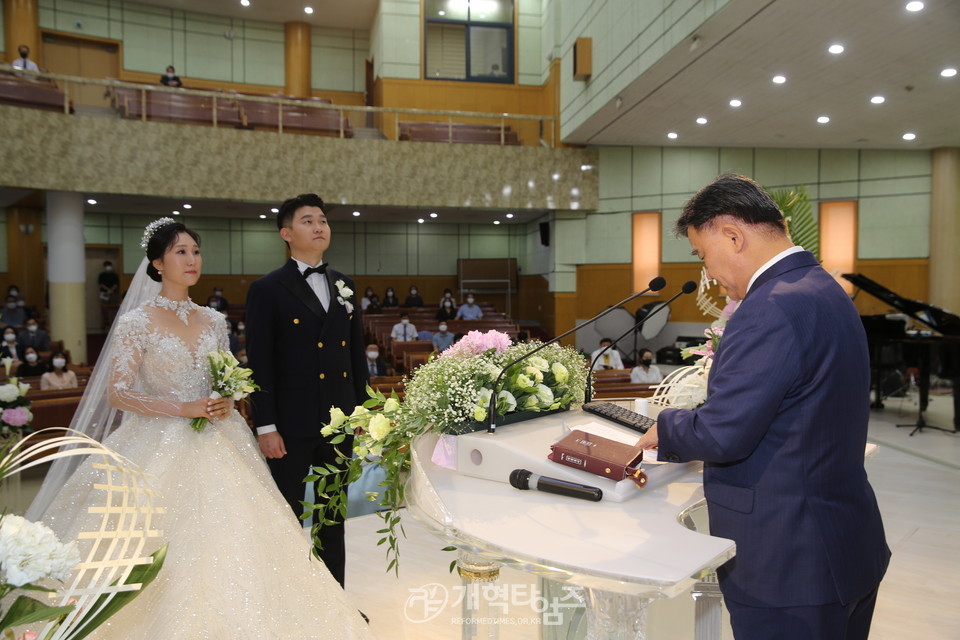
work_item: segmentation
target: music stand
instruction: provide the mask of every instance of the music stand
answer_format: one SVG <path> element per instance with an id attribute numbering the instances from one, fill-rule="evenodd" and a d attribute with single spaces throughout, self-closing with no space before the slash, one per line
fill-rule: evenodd
<path id="1" fill-rule="evenodd" d="M 953 434 L 959 433 L 956 428 L 950 429 L 927 424 L 924 415 L 929 403 L 930 374 L 931 364 L 930 351 L 933 345 L 938 343 L 935 339 L 921 337 L 916 340 L 922 347 L 919 351 L 919 371 L 918 380 L 919 394 L 918 413 L 916 423 L 897 424 L 896 428 L 913 428 L 909 435 L 911 436 L 926 429 L 932 429 Z"/>

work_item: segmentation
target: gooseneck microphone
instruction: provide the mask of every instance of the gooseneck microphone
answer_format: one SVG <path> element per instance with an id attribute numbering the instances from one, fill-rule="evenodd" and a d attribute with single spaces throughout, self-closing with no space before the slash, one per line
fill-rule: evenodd
<path id="1" fill-rule="evenodd" d="M 544 492 L 592 501 L 601 501 L 603 491 L 599 488 L 558 479 L 541 476 L 525 469 L 515 469 L 510 474 L 509 483 L 517 489 L 526 490 L 533 489 Z"/>
<path id="2" fill-rule="evenodd" d="M 658 276 L 650 281 L 647 289 L 629 296 L 615 305 L 606 309 L 592 318 L 535 348 L 509 363 L 501 370 L 492 387 L 492 392 L 488 407 L 489 422 L 488 427 L 488 433 L 493 434 L 496 429 L 496 407 L 498 396 L 498 386 L 506 372 L 513 366 L 548 346 L 555 343 L 578 330 L 595 322 L 607 314 L 640 296 L 652 291 L 659 291 L 667 284 L 663 277 Z"/>
<path id="3" fill-rule="evenodd" d="M 601 356 L 616 345 L 622 339 L 634 331 L 642 327 L 645 322 L 651 317 L 665 308 L 683 294 L 687 294 L 691 293 L 697 289 L 697 284 L 693 281 L 687 281 L 682 287 L 680 291 L 668 300 L 659 305 L 652 310 L 636 324 L 606 347 L 591 361 L 587 379 L 584 403 L 590 402 L 592 398 L 592 391 L 593 369 L 596 363 Z"/>

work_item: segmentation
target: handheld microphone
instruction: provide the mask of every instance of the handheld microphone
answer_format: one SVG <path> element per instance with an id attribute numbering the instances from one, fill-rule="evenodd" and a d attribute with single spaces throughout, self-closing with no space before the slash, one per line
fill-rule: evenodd
<path id="1" fill-rule="evenodd" d="M 617 343 L 632 332 L 643 326 L 648 319 L 665 308 L 675 300 L 682 295 L 691 293 L 697 289 L 697 284 L 693 281 L 687 281 L 682 287 L 680 291 L 668 300 L 659 305 L 652 310 L 636 324 L 606 347 L 591 361 L 587 381 L 585 393 L 585 403 L 590 402 L 592 398 L 592 391 L 593 369 L 596 363 L 601 356 L 610 349 L 614 347 Z"/>
<path id="2" fill-rule="evenodd" d="M 663 277 L 658 276 L 650 281 L 647 289 L 629 296 L 615 305 L 606 309 L 592 318 L 546 342 L 509 363 L 501 370 L 492 387 L 492 392 L 488 407 L 488 414 L 489 418 L 488 433 L 493 434 L 496 430 L 496 405 L 498 397 L 498 386 L 504 375 L 511 367 L 541 350 L 586 326 L 595 322 L 607 314 L 640 296 L 652 291 L 659 291 L 667 284 Z"/>
<path id="3" fill-rule="evenodd" d="M 515 469 L 510 474 L 510 484 L 514 487 L 521 490 L 535 489 L 539 491 L 597 502 L 602 499 L 602 490 L 599 488 L 566 481 L 559 479 L 544 477 L 525 469 Z"/>

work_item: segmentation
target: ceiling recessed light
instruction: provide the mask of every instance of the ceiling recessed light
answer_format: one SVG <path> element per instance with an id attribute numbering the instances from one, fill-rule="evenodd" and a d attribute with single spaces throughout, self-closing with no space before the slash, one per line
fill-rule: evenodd
<path id="1" fill-rule="evenodd" d="M 307 7 L 304 7 L 304 12 L 308 14 L 312 14 L 314 10 L 313 9 L 313 8 L 309 6 L 305 6 Z"/>
<path id="2" fill-rule="evenodd" d="M 439 10 L 441 11 L 438 11 L 438 15 L 443 16 L 447 15 L 445 14 L 447 13 L 443 10 Z"/>
<path id="3" fill-rule="evenodd" d="M 560 179 L 560 174 L 558 173 L 553 173 L 552 175 L 552 179 L 556 181 Z"/>
<path id="4" fill-rule="evenodd" d="M 96 205 L 97 203 L 97 201 L 96 200 L 91 198 L 87 200 L 87 204 L 92 205 Z"/>
<path id="5" fill-rule="evenodd" d="M 426 221 L 422 218 L 418 218 L 417 222 L 420 224 L 422 224 Z"/>
<path id="6" fill-rule="evenodd" d="M 438 216 L 439 215 L 435 212 L 432 212 L 429 214 L 431 218 L 437 218 Z"/>
<path id="7" fill-rule="evenodd" d="M 777 75 L 772 78 L 772 82 L 778 84 L 782 84 L 786 82 L 786 77 L 782 75 Z"/>
<path id="8" fill-rule="evenodd" d="M 668 132 L 667 137 L 670 139 L 676 139 L 678 138 L 678 134 L 675 132 Z"/>
<path id="9" fill-rule="evenodd" d="M 352 214 L 354 217 L 358 217 L 362 214 L 358 211 L 353 211 Z"/>
<path id="10" fill-rule="evenodd" d="M 583 164 L 579 167 L 581 171 L 587 171 L 591 170 L 595 168 L 595 166 L 591 164 Z M 532 181 L 530 181 L 530 185 L 532 189 Z"/>
<path id="11" fill-rule="evenodd" d="M 698 117 L 696 120 L 697 123 L 701 125 L 707 124 L 708 121 L 706 117 Z"/>
<path id="12" fill-rule="evenodd" d="M 495 225 L 499 225 L 501 222 L 498 220 L 494 220 L 493 223 Z"/>
<path id="13" fill-rule="evenodd" d="M 184 209 L 188 209 L 188 210 L 192 208 L 192 205 L 190 204 L 183 204 L 182 207 Z"/>
<path id="14" fill-rule="evenodd" d="M 178 210 L 173 210 L 171 214 L 177 216 L 180 215 L 180 211 Z"/>
<path id="15" fill-rule="evenodd" d="M 267 218 L 266 214 L 260 214 L 259 217 L 261 219 L 265 219 Z"/>
<path id="16" fill-rule="evenodd" d="M 513 213 L 506 213 L 506 218 L 511 219 L 515 216 L 514 215 Z"/>
<path id="17" fill-rule="evenodd" d="M 907 141 L 911 141 L 916 139 L 916 134 L 910 132 L 902 134 L 902 138 Z"/>
<path id="18" fill-rule="evenodd" d="M 883 96 L 877 95 L 878 96 L 874 96 L 870 99 L 871 103 L 876 104 L 881 104 L 885 102 L 885 98 Z"/>
<path id="19" fill-rule="evenodd" d="M 277 208 L 271 208 L 271 212 L 274 213 L 279 213 L 279 209 Z"/>
<path id="20" fill-rule="evenodd" d="M 828 49 L 829 53 L 834 54 L 839 54 L 844 52 L 845 48 L 842 44 L 837 43 L 831 45 Z"/>
<path id="21" fill-rule="evenodd" d="M 943 77 L 953 77 L 957 75 L 957 69 L 955 68 L 949 67 L 944 69 L 939 73 Z"/>
<path id="22" fill-rule="evenodd" d="M 742 104 L 741 100 L 737 99 L 731 99 L 729 103 L 730 106 L 736 108 L 740 107 Z"/>
<path id="23" fill-rule="evenodd" d="M 923 10 L 924 6 L 924 3 L 918 0 L 914 0 L 909 2 L 905 6 L 905 10 L 912 12 L 917 12 Z"/>
<path id="24" fill-rule="evenodd" d="M 250 6 L 250 0 L 240 0 L 240 4 L 245 7 Z"/>
<path id="25" fill-rule="evenodd" d="M 828 116 L 822 115 L 817 118 L 817 122 L 821 124 L 825 124 L 830 122 L 830 118 Z"/>

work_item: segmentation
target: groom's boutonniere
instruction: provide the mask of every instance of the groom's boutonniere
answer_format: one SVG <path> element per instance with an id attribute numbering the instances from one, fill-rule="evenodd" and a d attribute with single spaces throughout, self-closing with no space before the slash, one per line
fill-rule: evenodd
<path id="1" fill-rule="evenodd" d="M 335 287 L 337 288 L 338 294 L 337 300 L 342 305 L 343 305 L 348 313 L 352 313 L 354 308 L 352 303 L 348 299 L 354 294 L 353 290 L 346 286 L 344 281 L 342 279 L 335 281 Z"/>

